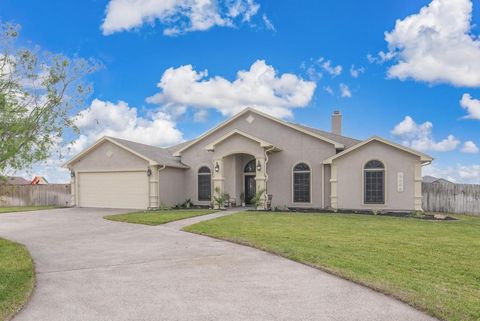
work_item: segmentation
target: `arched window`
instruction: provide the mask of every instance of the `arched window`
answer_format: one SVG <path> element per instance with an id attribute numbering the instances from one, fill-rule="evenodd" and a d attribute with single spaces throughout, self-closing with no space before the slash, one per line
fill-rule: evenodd
<path id="1" fill-rule="evenodd" d="M 254 159 L 250 161 L 246 164 L 246 165 L 244 169 L 244 172 L 247 173 L 255 173 L 256 171 L 256 166 L 255 159 Z"/>
<path id="2" fill-rule="evenodd" d="M 364 170 L 364 204 L 385 204 L 385 167 L 383 163 L 377 160 L 371 160 L 365 165 Z"/>
<path id="3" fill-rule="evenodd" d="M 310 168 L 307 164 L 303 163 L 299 163 L 294 167 L 293 172 L 293 201 L 297 203 L 309 203 L 311 200 L 311 172 Z"/>
<path id="4" fill-rule="evenodd" d="M 211 199 L 211 171 L 208 167 L 204 166 L 205 167 L 201 167 L 198 171 L 198 200 L 201 201 L 210 201 Z"/>

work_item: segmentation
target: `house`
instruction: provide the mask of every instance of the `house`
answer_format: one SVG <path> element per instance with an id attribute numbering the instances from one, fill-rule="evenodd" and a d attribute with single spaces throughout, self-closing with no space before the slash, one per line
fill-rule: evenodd
<path id="1" fill-rule="evenodd" d="M 27 180 L 22 177 L 14 176 L 9 176 L 2 179 L 0 177 L 0 184 L 13 185 L 29 185 L 30 183 L 31 182 Z"/>
<path id="2" fill-rule="evenodd" d="M 425 176 L 423 176 L 422 181 L 424 183 L 432 183 L 438 180 L 438 178 L 433 176 L 427 175 Z"/>
<path id="3" fill-rule="evenodd" d="M 44 185 L 48 184 L 48 181 L 42 176 L 35 176 L 30 183 L 32 185 Z"/>
<path id="4" fill-rule="evenodd" d="M 449 185 L 453 185 L 456 184 L 452 182 L 443 178 L 437 178 L 432 176 L 428 176 L 428 175 L 423 177 L 423 183 L 438 184 Z"/>
<path id="5" fill-rule="evenodd" d="M 144 208 L 156 208 L 162 205 L 173 205 L 189 198 L 195 205 L 210 206 L 214 191 L 229 194 L 239 205 L 241 193 L 245 195 L 246 202 L 250 203 L 253 196 L 260 191 L 265 191 L 262 196 L 272 195 L 272 206 L 282 207 L 379 210 L 421 210 L 422 196 L 422 166 L 431 162 L 433 158 L 422 153 L 375 136 L 362 141 L 341 135 L 342 117 L 339 111 L 332 114 L 332 132 L 324 131 L 284 121 L 251 108 L 247 108 L 196 139 L 168 148 L 160 148 L 112 137 L 104 137 L 69 161 L 64 165 L 71 170 L 72 204 L 83 207 Z"/>

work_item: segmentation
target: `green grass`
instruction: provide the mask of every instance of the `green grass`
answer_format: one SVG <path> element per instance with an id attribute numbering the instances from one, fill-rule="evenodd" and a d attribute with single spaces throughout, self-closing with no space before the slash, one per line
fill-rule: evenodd
<path id="1" fill-rule="evenodd" d="M 39 210 L 43 210 L 57 208 L 59 207 L 55 206 L 19 206 L 17 207 L 0 207 L 0 214 L 6 213 L 19 212 L 34 211 Z"/>
<path id="2" fill-rule="evenodd" d="M 247 212 L 198 223 L 183 229 L 187 231 L 211 236 L 259 248 L 318 268 L 365 285 L 398 298 L 432 315 L 445 320 L 480 320 L 480 217 L 456 216 L 461 220 L 455 221 L 427 221 L 409 218 L 397 218 L 362 215 L 324 214 L 288 214 Z"/>
<path id="3" fill-rule="evenodd" d="M 194 209 L 190 210 L 168 210 L 148 211 L 134 212 L 132 213 L 113 215 L 103 217 L 108 220 L 131 223 L 139 224 L 152 225 L 157 225 L 164 224 L 170 222 L 203 215 L 210 214 L 215 212 L 214 210 L 202 209 Z"/>
<path id="4" fill-rule="evenodd" d="M 0 321 L 7 320 L 20 310 L 23 305 L 28 299 L 31 292 L 34 286 L 35 279 L 34 272 L 34 266 L 31 258 L 26 248 L 22 245 L 2 239 L 0 237 Z"/>

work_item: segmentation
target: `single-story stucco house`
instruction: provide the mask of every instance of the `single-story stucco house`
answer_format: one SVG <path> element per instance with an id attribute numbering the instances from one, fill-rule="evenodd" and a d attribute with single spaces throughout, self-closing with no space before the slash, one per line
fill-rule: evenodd
<path id="1" fill-rule="evenodd" d="M 328 132 L 284 121 L 251 108 L 247 108 L 196 139 L 168 148 L 161 148 L 111 137 L 103 137 L 92 146 L 79 154 L 64 165 L 71 170 L 72 204 L 83 207 L 134 208 L 142 209 L 156 208 L 162 205 L 172 206 L 189 198 L 196 205 L 210 205 L 215 191 L 228 194 L 239 205 L 242 193 L 248 204 L 257 191 L 265 190 L 263 197 L 270 194 L 272 207 L 317 208 L 367 210 L 421 210 L 422 198 L 422 166 L 431 163 L 432 157 L 379 137 L 372 137 L 362 141 L 341 135 L 341 113 L 336 111 L 332 117 L 332 131 Z"/>

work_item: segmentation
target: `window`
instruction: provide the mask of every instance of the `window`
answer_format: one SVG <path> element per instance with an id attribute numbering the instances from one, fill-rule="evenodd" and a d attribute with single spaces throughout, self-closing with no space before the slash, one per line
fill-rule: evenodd
<path id="1" fill-rule="evenodd" d="M 385 204 L 385 168 L 383 163 L 377 160 L 372 160 L 367 163 L 364 168 L 364 204 Z"/>
<path id="2" fill-rule="evenodd" d="M 256 163 L 254 158 L 253 160 L 249 161 L 246 165 L 244 169 L 244 172 L 247 173 L 255 173 L 256 171 Z"/>
<path id="3" fill-rule="evenodd" d="M 201 167 L 198 171 L 198 200 L 201 201 L 210 201 L 211 199 L 211 172 L 209 168 L 205 166 Z"/>
<path id="4" fill-rule="evenodd" d="M 297 203 L 309 203 L 311 200 L 311 190 L 310 186 L 311 182 L 311 173 L 310 168 L 307 164 L 303 163 L 299 163 L 294 167 L 293 172 L 293 201 Z"/>

